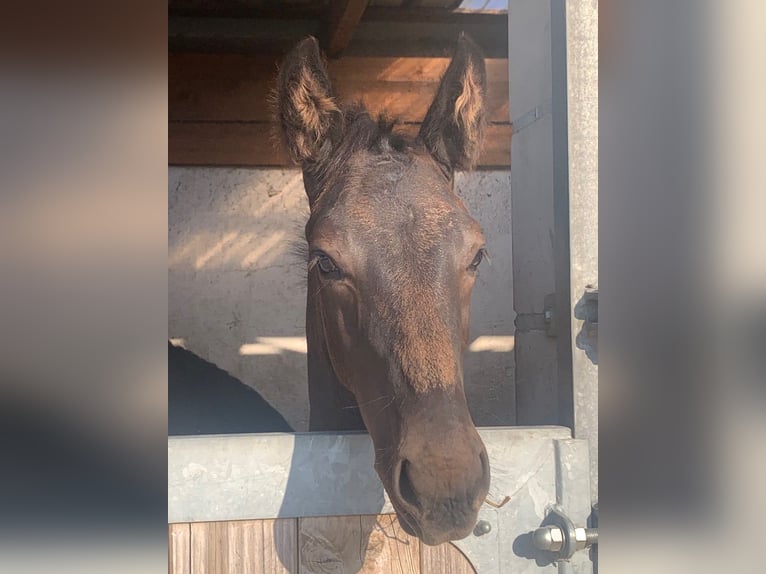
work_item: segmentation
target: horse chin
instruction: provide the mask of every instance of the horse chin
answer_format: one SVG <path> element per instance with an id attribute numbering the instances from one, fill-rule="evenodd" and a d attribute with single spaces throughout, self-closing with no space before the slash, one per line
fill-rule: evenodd
<path id="1" fill-rule="evenodd" d="M 467 528 L 464 532 L 455 530 L 447 531 L 432 531 L 422 528 L 414 517 L 408 512 L 395 508 L 396 514 L 401 527 L 408 535 L 413 536 L 421 540 L 425 544 L 431 546 L 436 546 L 448 542 L 462 539 L 469 535 L 472 531 L 473 527 Z"/>
<path id="2" fill-rule="evenodd" d="M 417 523 L 413 517 L 408 513 L 396 509 L 396 514 L 401 527 L 408 535 L 416 537 L 422 539 L 422 536 L 420 530 L 417 526 Z"/>

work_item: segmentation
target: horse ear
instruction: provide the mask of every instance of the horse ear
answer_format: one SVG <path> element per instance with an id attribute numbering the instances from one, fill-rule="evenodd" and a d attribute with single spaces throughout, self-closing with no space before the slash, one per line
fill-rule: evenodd
<path id="1" fill-rule="evenodd" d="M 436 95 L 423 121 L 419 135 L 434 158 L 446 167 L 450 172 L 455 169 L 467 170 L 472 168 L 477 160 L 482 141 L 486 114 L 485 104 L 487 87 L 487 82 L 484 58 L 481 49 L 466 35 L 461 33 L 456 51 L 442 79 Z"/>
<path id="2" fill-rule="evenodd" d="M 325 144 L 332 143 L 337 140 L 339 130 L 342 126 L 342 115 L 333 97 L 329 76 L 316 39 L 309 37 L 299 43 L 285 58 L 278 73 L 276 96 L 277 110 L 282 134 L 293 161 L 300 163 L 319 161 L 329 150 Z"/>

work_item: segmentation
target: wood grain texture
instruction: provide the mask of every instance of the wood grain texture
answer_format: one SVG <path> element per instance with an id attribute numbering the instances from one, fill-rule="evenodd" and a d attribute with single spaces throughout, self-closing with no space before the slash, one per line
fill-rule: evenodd
<path id="1" fill-rule="evenodd" d="M 173 121 L 271 121 L 273 114 L 270 99 L 277 73 L 279 60 L 272 57 L 225 54 L 170 53 L 168 64 L 168 97 L 169 119 Z M 440 80 L 449 63 L 449 58 L 375 58 L 347 57 L 328 62 L 328 68 L 338 100 L 346 103 L 363 100 L 373 113 L 386 112 L 404 122 L 421 122 L 434 96 Z M 509 106 L 508 64 L 506 59 L 487 59 L 488 92 L 487 96 L 488 118 L 491 122 L 510 122 Z"/>
<path id="2" fill-rule="evenodd" d="M 364 562 L 359 573 L 366 574 L 384 573 L 411 574 L 420 573 L 420 553 L 421 545 L 419 540 L 403 531 L 395 515 L 366 516 L 361 517 L 363 529 L 366 531 L 369 525 L 370 532 Z"/>
<path id="3" fill-rule="evenodd" d="M 279 519 L 274 520 L 254 520 L 219 522 L 209 522 L 171 525 L 170 532 L 176 532 L 177 543 L 170 550 L 169 574 L 294 574 L 297 570 L 297 519 Z M 186 570 L 183 563 L 184 528 L 186 533 Z"/>
<path id="4" fill-rule="evenodd" d="M 325 0 L 313 6 L 305 1 L 288 3 L 272 0 L 256 6 L 248 0 L 215 1 L 197 0 L 196 5 L 169 6 L 168 47 L 170 52 L 240 53 L 281 56 L 307 35 L 313 35 L 323 40 L 326 48 L 332 7 L 343 5 L 350 0 Z M 410 8 L 400 9 L 383 6 L 369 6 L 353 30 L 343 54 L 348 56 L 423 57 L 443 57 L 453 51 L 458 35 L 463 32 L 471 36 L 490 58 L 506 58 L 508 53 L 508 15 L 504 12 L 482 13 L 434 9 L 433 5 L 417 9 L 408 1 Z M 357 13 L 348 13 L 347 22 L 353 22 Z"/>
<path id="5" fill-rule="evenodd" d="M 168 525 L 168 570 L 169 574 L 191 574 L 191 568 L 190 524 L 186 523 Z"/>
<path id="6" fill-rule="evenodd" d="M 330 56 L 334 57 L 339 55 L 349 44 L 353 35 L 354 31 L 362 16 L 368 4 L 368 0 L 337 0 L 330 5 L 330 21 L 327 36 L 327 51 Z"/>
<path id="7" fill-rule="evenodd" d="M 259 520 L 169 524 L 169 574 L 329 574 L 352 572 L 360 574 L 476 574 L 466 556 L 450 543 L 434 547 L 426 546 L 403 531 L 395 515 L 382 515 L 315 517 L 296 519 Z"/>
<path id="8" fill-rule="evenodd" d="M 282 167 L 292 165 L 276 135 L 277 131 L 273 121 L 272 91 L 277 72 L 278 60 L 270 56 L 220 54 L 170 53 L 169 58 L 168 104 L 169 108 L 169 164 L 174 165 L 244 166 Z M 450 58 L 373 58 L 347 57 L 329 61 L 328 67 L 338 99 L 343 102 L 363 101 L 373 113 L 385 112 L 403 123 L 401 130 L 414 136 L 427 112 Z M 509 114 L 507 59 L 487 59 L 488 86 L 487 103 L 489 124 L 483 152 L 477 165 L 482 168 L 506 168 L 510 166 L 510 140 L 512 131 Z"/>
<path id="9" fill-rule="evenodd" d="M 249 166 L 277 167 L 292 166 L 289 157 L 273 134 L 276 126 L 268 123 L 170 122 L 169 127 L 168 155 L 170 165 Z M 512 127 L 506 124 L 495 124 L 487 126 L 484 144 L 477 164 L 477 168 L 506 168 L 510 166 Z M 396 130 L 414 136 L 420 128 L 419 124 L 406 124 Z"/>
<path id="10" fill-rule="evenodd" d="M 252 520 L 250 521 L 235 521 L 227 522 L 227 573 L 232 574 L 260 574 L 264 569 L 264 549 L 263 521 Z"/>
<path id="11" fill-rule="evenodd" d="M 263 574 L 295 574 L 298 570 L 298 536 L 297 531 L 298 519 L 276 519 L 272 520 L 263 520 Z"/>
<path id="12" fill-rule="evenodd" d="M 421 545 L 421 570 L 422 574 L 476 574 L 475 570 L 468 559 L 453 545 L 449 543 L 445 543 L 438 546 L 433 546 Z"/>
<path id="13" fill-rule="evenodd" d="M 325 574 L 345 572 L 356 572 L 364 574 L 391 573 L 420 574 L 419 552 L 420 546 L 419 541 L 403 532 L 394 516 L 390 515 L 374 516 L 313 517 L 300 519 L 299 532 L 300 574 Z"/>
<path id="14" fill-rule="evenodd" d="M 226 574 L 228 570 L 228 543 L 227 522 L 208 522 L 191 524 L 191 574 Z"/>

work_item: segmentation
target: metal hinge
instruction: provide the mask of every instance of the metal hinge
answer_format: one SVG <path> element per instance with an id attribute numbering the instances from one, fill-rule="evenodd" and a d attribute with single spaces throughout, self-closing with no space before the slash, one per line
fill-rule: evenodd
<path id="1" fill-rule="evenodd" d="M 539 105 L 528 111 L 517 118 L 512 120 L 512 130 L 513 134 L 517 134 L 524 129 L 542 118 L 552 113 L 552 100 L 545 100 Z"/>

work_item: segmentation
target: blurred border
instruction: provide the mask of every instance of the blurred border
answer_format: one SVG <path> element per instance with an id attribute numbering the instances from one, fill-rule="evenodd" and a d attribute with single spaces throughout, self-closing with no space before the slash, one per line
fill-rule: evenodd
<path id="1" fill-rule="evenodd" d="M 642 2 L 600 2 L 600 247 L 600 385 L 600 568 L 605 572 L 755 572 L 761 519 L 766 511 L 764 437 L 766 426 L 766 234 L 766 188 L 759 170 L 764 153 L 762 101 L 766 44 L 764 4 L 757 2 L 648 1 Z"/>
<path id="2" fill-rule="evenodd" d="M 0 323 L 0 461 L 0 572 L 165 572 L 167 568 L 166 484 L 167 146 L 167 5 L 150 3 L 78 2 L 33 2 L 5 5 L 0 23 Z"/>
<path id="3" fill-rule="evenodd" d="M 0 416 L 3 471 L 0 475 L 0 571 L 17 572 L 166 571 L 166 356 L 167 16 L 165 4 L 31 2 L 8 7 L 2 22 L 0 113 L 0 325 Z M 766 506 L 763 436 L 766 429 L 766 300 L 766 188 L 762 178 L 764 119 L 762 111 L 765 4 L 753 0 L 602 2 L 600 7 L 601 248 L 600 309 L 600 568 L 605 572 L 756 572 L 762 519 Z"/>

